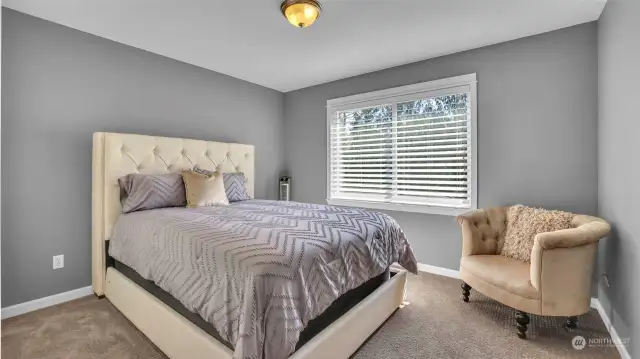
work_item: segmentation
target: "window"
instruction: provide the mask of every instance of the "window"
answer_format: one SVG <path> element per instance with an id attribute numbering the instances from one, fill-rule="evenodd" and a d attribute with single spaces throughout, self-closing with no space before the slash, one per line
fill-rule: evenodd
<path id="1" fill-rule="evenodd" d="M 476 74 L 471 74 L 447 79 L 434 81 L 331 100 L 327 101 L 328 139 L 328 174 L 327 202 L 332 204 L 404 211 L 455 215 L 476 207 Z"/>

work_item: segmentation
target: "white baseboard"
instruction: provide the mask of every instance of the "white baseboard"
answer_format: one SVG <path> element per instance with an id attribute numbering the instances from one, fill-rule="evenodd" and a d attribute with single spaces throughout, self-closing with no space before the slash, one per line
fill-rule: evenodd
<path id="1" fill-rule="evenodd" d="M 0 309 L 0 315 L 1 319 L 4 319 L 27 313 L 33 311 L 59 304 L 86 296 L 93 294 L 93 290 L 91 286 L 81 288 L 77 289 L 34 300 L 18 304 Z"/>
<path id="2" fill-rule="evenodd" d="M 603 307 L 600 301 L 596 298 L 592 298 L 591 303 L 592 308 L 595 308 L 598 312 L 603 321 L 604 324 L 608 331 L 611 336 L 612 340 L 616 346 L 622 359 L 631 359 L 631 356 L 628 351 L 626 346 L 622 343 L 622 339 L 617 332 L 615 328 L 612 324 L 610 319 L 607 313 Z"/>
<path id="3" fill-rule="evenodd" d="M 459 279 L 459 271 L 442 267 L 435 266 L 421 263 L 417 263 L 417 268 L 419 272 L 423 272 L 435 274 L 443 276 L 448 277 Z M 399 270 L 403 269 L 399 264 L 395 263 L 391 265 L 391 269 Z"/>
<path id="4" fill-rule="evenodd" d="M 418 271 L 430 273 L 439 275 L 447 277 L 459 279 L 460 278 L 459 271 L 451 269 L 431 265 L 420 263 L 418 263 Z"/>

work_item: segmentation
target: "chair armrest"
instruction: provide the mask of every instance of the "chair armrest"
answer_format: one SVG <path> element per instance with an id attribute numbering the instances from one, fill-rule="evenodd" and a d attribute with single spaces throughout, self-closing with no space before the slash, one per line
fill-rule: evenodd
<path id="1" fill-rule="evenodd" d="M 541 315 L 564 316 L 581 315 L 589 310 L 591 293 L 591 283 L 597 244 L 595 242 L 568 248 L 559 247 L 552 249 L 545 249 L 541 247 L 539 241 L 535 241 L 532 251 L 530 271 L 530 284 L 541 293 Z"/>
<path id="2" fill-rule="evenodd" d="M 591 289 L 591 280 L 594 264 L 597 241 L 609 233 L 610 227 L 607 222 L 598 218 L 587 216 L 576 216 L 573 221 L 576 228 L 538 234 L 534 239 L 534 244 L 531 255 L 530 278 L 532 286 L 542 293 L 542 315 L 559 315 L 566 316 L 584 314 L 589 308 Z"/>
<path id="3" fill-rule="evenodd" d="M 479 237 L 479 233 L 473 224 L 474 223 L 473 218 L 474 214 L 480 215 L 480 210 L 476 211 L 470 212 L 457 216 L 456 219 L 457 223 L 460 225 L 462 233 L 462 257 L 467 256 L 475 254 L 479 254 L 481 238 Z"/>
<path id="4" fill-rule="evenodd" d="M 597 242 L 608 234 L 610 230 L 610 225 L 605 221 L 595 217 L 585 216 L 576 216 L 574 223 L 577 227 L 573 228 L 537 234 L 534 239 L 534 243 L 538 243 L 542 249 L 567 248 L 575 247 Z"/>
<path id="5" fill-rule="evenodd" d="M 490 224 L 490 217 L 497 217 L 496 213 L 505 210 L 501 208 L 493 209 L 481 209 L 465 213 L 456 217 L 457 223 L 461 226 L 463 247 L 462 250 L 462 256 L 476 255 L 481 254 L 496 254 L 498 243 L 497 238 L 495 238 L 495 230 L 491 229 Z M 494 235 L 487 235 L 487 231 Z"/>

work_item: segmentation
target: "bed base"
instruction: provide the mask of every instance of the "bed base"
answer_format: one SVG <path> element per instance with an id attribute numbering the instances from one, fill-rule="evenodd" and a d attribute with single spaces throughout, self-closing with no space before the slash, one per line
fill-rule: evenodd
<path id="1" fill-rule="evenodd" d="M 109 301 L 161 350 L 171 359 L 232 359 L 233 354 L 231 350 L 129 279 L 113 267 L 109 267 L 106 272 L 105 294 Z M 371 294 L 295 352 L 289 359 L 331 359 L 349 358 L 402 303 L 404 299 L 407 274 L 405 270 L 397 271 L 393 270 L 395 274 Z"/>

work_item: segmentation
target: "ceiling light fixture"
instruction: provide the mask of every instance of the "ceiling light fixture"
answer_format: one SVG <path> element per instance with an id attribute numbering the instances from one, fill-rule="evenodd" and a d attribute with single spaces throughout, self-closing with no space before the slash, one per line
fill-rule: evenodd
<path id="1" fill-rule="evenodd" d="M 320 3 L 315 0 L 284 0 L 281 5 L 281 11 L 282 13 L 292 25 L 302 28 L 312 25 L 318 17 L 322 9 Z"/>

